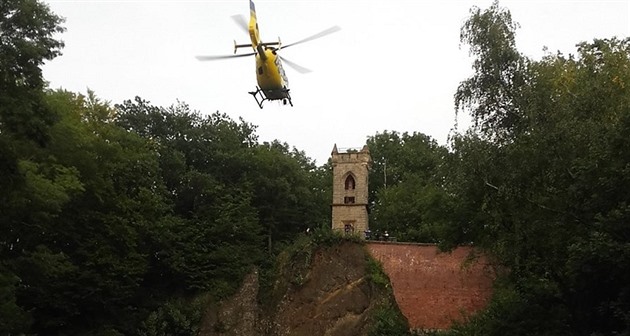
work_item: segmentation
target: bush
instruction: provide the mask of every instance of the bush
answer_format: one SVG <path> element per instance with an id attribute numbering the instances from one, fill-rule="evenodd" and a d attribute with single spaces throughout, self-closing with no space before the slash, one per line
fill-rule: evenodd
<path id="1" fill-rule="evenodd" d="M 395 305 L 387 304 L 376 309 L 373 316 L 374 319 L 372 328 L 367 335 L 371 336 L 406 336 L 410 335 L 407 322 Z"/>
<path id="2" fill-rule="evenodd" d="M 180 299 L 167 302 L 155 311 L 150 314 L 147 319 L 143 322 L 138 334 L 142 336 L 194 336 L 198 335 L 204 310 L 209 301 L 206 296 L 201 296 L 191 300 L 193 301 Z"/>

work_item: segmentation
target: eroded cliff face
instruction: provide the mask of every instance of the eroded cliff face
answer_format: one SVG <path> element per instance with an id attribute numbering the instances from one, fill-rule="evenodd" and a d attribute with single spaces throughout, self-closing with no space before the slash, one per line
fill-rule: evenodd
<path id="1" fill-rule="evenodd" d="M 256 269 L 246 276 L 238 292 L 230 298 L 224 301 L 217 308 L 214 304 L 208 308 L 203 317 L 201 326 L 199 336 L 230 335 L 260 335 L 259 331 L 260 311 L 257 298 L 259 289 L 259 282 L 258 271 Z"/>
<path id="2" fill-rule="evenodd" d="M 238 293 L 223 303 L 219 309 L 208 311 L 203 322 L 201 336 L 226 335 L 258 335 L 262 336 L 289 335 L 294 336 L 307 335 L 352 336 L 367 335 L 373 326 L 375 310 L 381 307 L 395 307 L 395 301 L 387 284 L 376 284 L 373 280 L 374 275 L 368 272 L 368 255 L 363 245 L 350 242 L 345 242 L 337 246 L 317 248 L 308 257 L 310 262 L 302 269 L 289 261 L 280 267 L 280 274 L 266 297 L 276 298 L 261 304 L 258 299 L 260 290 L 257 272 L 253 272 L 247 277 Z"/>

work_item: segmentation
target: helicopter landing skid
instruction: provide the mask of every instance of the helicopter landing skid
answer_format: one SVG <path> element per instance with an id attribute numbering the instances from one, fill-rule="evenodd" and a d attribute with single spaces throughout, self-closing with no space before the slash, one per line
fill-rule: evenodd
<path id="1" fill-rule="evenodd" d="M 264 101 L 271 100 L 282 100 L 284 105 L 288 103 L 293 106 L 291 98 L 289 94 L 289 89 L 284 88 L 279 90 L 275 90 L 268 92 L 274 96 L 274 98 L 269 98 L 265 95 L 265 91 L 261 89 L 257 86 L 255 91 L 247 92 L 252 95 L 256 101 L 261 110 L 262 110 Z M 277 94 L 280 93 L 280 95 Z"/>

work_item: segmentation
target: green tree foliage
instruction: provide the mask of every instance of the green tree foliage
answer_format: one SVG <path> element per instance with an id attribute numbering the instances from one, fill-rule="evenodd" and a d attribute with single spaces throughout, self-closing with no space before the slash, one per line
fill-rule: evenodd
<path id="1" fill-rule="evenodd" d="M 92 96 L 85 97 L 63 92 L 49 94 L 48 103 L 60 117 L 60 121 L 51 126 L 47 148 L 33 146 L 21 148 L 19 166 L 26 186 L 13 194 L 6 204 L 8 229 L 3 242 L 3 258 L 20 280 L 16 301 L 31 314 L 34 322 L 30 330 L 46 334 L 69 333 L 96 329 L 107 330 L 109 324 L 117 325 L 119 330 L 126 330 L 125 322 L 136 314 L 140 304 L 136 302 L 148 264 L 147 259 L 148 252 L 142 238 L 152 223 L 163 216 L 163 208 L 150 206 L 163 202 L 160 194 L 152 189 L 159 189 L 156 155 L 147 150 L 147 142 L 135 135 L 118 128 L 111 122 L 112 110 Z"/>
<path id="2" fill-rule="evenodd" d="M 207 308 L 208 301 L 203 296 L 191 301 L 190 300 L 174 299 L 170 300 L 156 310 L 150 313 L 146 320 L 143 322 L 138 330 L 138 335 L 143 336 L 189 336 L 198 335 L 201 328 L 201 323 L 202 315 Z"/>
<path id="3" fill-rule="evenodd" d="M 41 198 L 32 200 L 36 204 L 54 207 L 64 200 L 63 190 L 66 186 L 72 190 L 72 172 L 60 167 L 48 169 L 48 173 L 53 176 L 51 180 L 40 181 L 35 171 L 39 169 L 37 163 L 20 161 L 21 150 L 30 150 L 33 145 L 45 145 L 48 138 L 48 129 L 57 117 L 46 105 L 43 92 L 44 82 L 41 74 L 40 65 L 58 55 L 63 44 L 52 36 L 64 30 L 59 25 L 63 20 L 49 11 L 47 6 L 37 1 L 9 0 L 0 2 L 0 214 L 0 294 L 0 334 L 17 334 L 26 329 L 33 321 L 26 308 L 21 306 L 17 298 L 21 282 L 20 278 L 6 261 L 7 254 L 19 238 L 15 231 L 23 224 L 14 220 L 11 215 L 19 212 L 11 208 L 11 203 L 19 203 L 23 205 L 31 200 L 19 198 L 30 194 L 34 189 L 38 189 L 40 196 L 48 195 L 50 199 Z"/>
<path id="4" fill-rule="evenodd" d="M 59 55 L 64 43 L 55 39 L 54 35 L 65 30 L 59 25 L 63 20 L 52 13 L 46 5 L 36 0 L 8 0 L 0 2 L 0 70 L 0 125 L 3 137 L 8 136 L 5 132 L 19 136 L 25 136 L 43 145 L 46 138 L 46 129 L 55 119 L 55 115 L 49 111 L 43 101 L 43 92 L 44 84 L 40 67 L 45 60 L 50 60 Z"/>
<path id="5" fill-rule="evenodd" d="M 118 105 L 117 124 L 148 139 L 156 144 L 163 179 L 177 220 L 172 227 L 159 234 L 160 246 L 182 246 L 186 248 L 161 257 L 166 272 L 195 276 L 193 288 L 201 288 L 212 278 L 213 288 L 223 288 L 227 294 L 236 284 L 233 280 L 248 270 L 247 265 L 262 261 L 261 248 L 266 245 L 268 252 L 275 253 L 275 242 L 289 241 L 308 227 L 317 227 L 329 212 L 328 177 L 325 169 L 319 168 L 303 153 L 277 141 L 258 145 L 254 126 L 243 121 L 236 122 L 217 112 L 205 118 L 184 104 L 164 108 L 153 106 L 140 98 Z M 205 254 L 193 253 L 189 248 L 196 250 L 204 243 L 210 247 Z M 188 232 L 178 236 L 169 232 Z M 179 279 L 175 285 L 182 287 Z"/>
<path id="6" fill-rule="evenodd" d="M 270 143 L 266 142 L 257 146 L 254 152 L 254 168 L 251 174 L 255 197 L 253 201 L 258 211 L 261 224 L 265 227 L 268 243 L 268 250 L 273 252 L 273 241 L 289 243 L 296 234 L 305 232 L 307 228 L 319 227 L 330 217 L 325 214 L 330 212 L 329 204 L 325 192 L 329 189 L 322 186 L 330 184 L 330 180 L 326 181 L 322 178 L 323 172 L 302 152 L 289 148 L 288 144 L 274 141 Z"/>
<path id="7" fill-rule="evenodd" d="M 438 145 L 436 141 L 421 133 L 415 133 L 411 134 L 385 131 L 368 138 L 367 143 L 373 160 L 369 178 L 371 212 L 370 213 L 371 226 L 373 230 L 386 231 L 396 236 L 399 240 L 425 242 L 437 242 L 441 225 L 444 225 L 443 216 L 447 202 L 442 186 L 441 167 L 448 153 L 444 147 Z"/>
<path id="8" fill-rule="evenodd" d="M 410 334 L 407 321 L 402 315 L 396 306 L 391 306 L 387 304 L 382 304 L 373 314 L 373 326 L 368 333 L 368 336 L 409 336 Z"/>
<path id="9" fill-rule="evenodd" d="M 256 260 L 262 245 L 261 232 L 256 209 L 252 206 L 253 192 L 248 183 L 248 173 L 252 168 L 253 153 L 252 149 L 256 142 L 253 126 L 244 122 L 236 123 L 225 115 L 215 113 L 205 118 L 182 103 L 166 108 L 153 106 L 140 98 L 118 105 L 117 124 L 129 131 L 134 132 L 153 143 L 159 160 L 159 174 L 164 182 L 174 218 L 158 228 L 151 238 L 155 245 L 159 247 L 154 263 L 161 268 L 153 281 L 161 283 L 172 290 L 179 289 L 196 290 L 212 288 L 220 297 L 235 289 L 234 279 L 243 275 Z"/>
<path id="10" fill-rule="evenodd" d="M 19 279 L 14 272 L 10 272 L 4 264 L 0 264 L 0 333 L 9 335 L 12 334 L 17 334 L 28 329 L 32 322 L 30 315 L 17 303 L 16 292 L 19 285 Z"/>
<path id="11" fill-rule="evenodd" d="M 446 188 L 453 201 L 452 224 L 446 237 L 452 245 L 473 242 L 495 256 L 504 273 L 491 308 L 467 329 L 463 327 L 453 334 L 516 335 L 629 335 L 630 331 L 630 235 L 628 203 L 630 153 L 627 138 L 630 122 L 630 39 L 602 39 L 580 43 L 576 55 L 549 54 L 539 61 L 527 59 L 514 48 L 514 27 L 509 12 L 495 2 L 488 10 L 474 9 L 462 30 L 462 41 L 470 45 L 471 53 L 476 57 L 473 76 L 461 84 L 455 97 L 458 107 L 470 112 L 476 123 L 475 131 L 457 136 L 452 143 L 453 155 L 449 158 Z"/>
<path id="12" fill-rule="evenodd" d="M 527 65 L 527 61 L 515 48 L 515 30 L 518 26 L 512 19 L 509 11 L 501 9 L 496 0 L 487 11 L 482 11 L 476 7 L 471 10 L 471 19 L 467 20 L 461 30 L 460 38 L 462 42 L 469 46 L 470 54 L 478 56 L 473 62 L 474 75 L 460 84 L 455 95 L 456 111 L 462 108 L 469 108 L 476 127 L 486 134 L 490 134 L 498 139 L 510 136 L 511 132 L 515 131 L 521 117 L 518 104 L 521 98 L 521 90 L 526 81 L 521 70 Z"/>

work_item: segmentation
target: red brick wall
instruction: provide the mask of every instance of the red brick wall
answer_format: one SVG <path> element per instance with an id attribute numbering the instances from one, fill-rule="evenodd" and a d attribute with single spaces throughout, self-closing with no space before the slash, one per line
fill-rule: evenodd
<path id="1" fill-rule="evenodd" d="M 396 300 L 402 312 L 407 318 L 412 329 L 448 329 L 451 325 L 453 320 L 462 320 L 463 315 L 470 314 L 485 306 L 491 295 L 492 278 L 487 268 L 485 259 L 481 258 L 471 264 L 463 265 L 471 251 L 471 247 L 460 247 L 450 253 L 440 253 L 435 245 L 430 245 L 395 243 L 381 243 L 373 242 L 367 244 L 369 252 L 381 262 L 391 281 Z"/>

